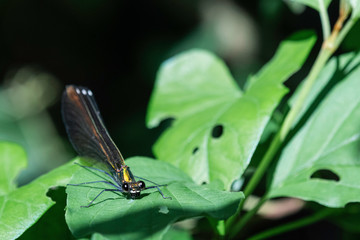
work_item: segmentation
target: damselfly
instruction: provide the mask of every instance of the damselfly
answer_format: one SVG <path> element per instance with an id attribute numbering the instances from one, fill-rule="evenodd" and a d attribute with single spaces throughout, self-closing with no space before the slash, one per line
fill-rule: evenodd
<path id="1" fill-rule="evenodd" d="M 70 85 L 64 91 L 62 99 L 62 114 L 67 133 L 74 148 L 80 156 L 85 156 L 104 163 L 108 166 L 109 172 L 96 168 L 80 165 L 81 167 L 101 172 L 107 175 L 114 182 L 108 181 L 94 181 L 68 185 L 77 186 L 87 184 L 98 183 L 102 182 L 112 186 L 114 188 L 104 189 L 85 207 L 89 207 L 105 191 L 121 192 L 129 195 L 133 199 L 139 197 L 142 190 L 156 188 L 165 200 L 171 197 L 165 197 L 159 187 L 163 186 L 140 177 L 134 176 L 125 162 L 120 152 L 108 133 L 106 129 L 94 98 L 92 91 L 87 88 Z M 143 179 L 155 185 L 154 186 L 146 187 Z M 142 179 L 136 182 L 135 178 Z"/>

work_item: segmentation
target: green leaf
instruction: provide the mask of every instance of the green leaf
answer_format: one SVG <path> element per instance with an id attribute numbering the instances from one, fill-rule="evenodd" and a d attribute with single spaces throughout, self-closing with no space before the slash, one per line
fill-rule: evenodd
<path id="1" fill-rule="evenodd" d="M 15 144 L 11 143 L 6 143 L 2 142 L 0 145 L 0 161 L 1 165 L 0 172 L 0 196 L 4 195 L 16 189 L 16 185 L 14 181 L 19 172 L 25 168 L 27 164 L 26 158 L 26 154 L 23 149 L 19 146 Z"/>
<path id="2" fill-rule="evenodd" d="M 282 43 L 273 59 L 256 75 L 251 78 L 245 94 L 239 89 L 223 62 L 209 52 L 198 50 L 189 51 L 172 58 L 164 63 L 160 68 L 148 110 L 147 123 L 149 127 L 157 126 L 162 119 L 169 118 L 175 118 L 172 127 L 168 128 L 156 143 L 153 150 L 158 159 L 170 162 L 190 175 L 196 183 L 220 181 L 225 189 L 230 189 L 231 183 L 241 175 L 247 167 L 264 129 L 274 109 L 287 90 L 281 83 L 300 68 L 314 43 L 315 39 L 314 35 L 307 32 L 301 32 L 289 38 Z M 220 130 L 220 136 L 212 135 L 215 130 Z"/>
<path id="3" fill-rule="evenodd" d="M 319 11 L 320 7 L 319 8 L 320 1 L 321 1 L 323 5 L 324 3 L 325 8 L 327 9 L 331 1 L 332 0 L 292 0 L 293 2 L 297 2 L 303 4 L 316 10 Z"/>
<path id="4" fill-rule="evenodd" d="M 19 188 L 15 189 L 13 183 L 6 194 L 0 196 L 0 204 L 1 208 L 0 217 L 0 239 L 14 239 L 20 236 L 24 231 L 35 223 L 54 203 L 51 199 L 46 196 L 48 189 L 55 186 L 64 186 L 68 181 L 73 173 L 75 166 L 69 163 L 50 172 L 40 177 L 29 184 Z M 22 149 L 14 144 L 6 143 L 0 143 L 0 162 L 1 166 L 8 166 L 7 168 L 13 172 L 7 176 L 15 177 L 14 173 L 24 166 L 26 162 L 26 158 Z M 7 182 L 13 182 L 13 179 L 8 179 Z M 21 166 L 12 166 L 17 164 Z M 3 186 L 7 185 L 2 183 Z"/>
<path id="5" fill-rule="evenodd" d="M 341 81 L 328 95 L 319 106 L 312 116 L 303 127 L 286 147 L 281 156 L 276 169 L 270 191 L 270 197 L 287 196 L 297 197 L 306 200 L 311 200 L 330 207 L 342 207 L 349 202 L 356 202 L 360 201 L 360 174 L 359 152 L 360 138 L 360 95 L 358 91 L 360 88 L 360 83 L 359 79 L 360 75 L 360 55 L 358 54 L 355 59 L 352 54 L 342 56 L 337 60 L 348 62 L 343 69 L 337 69 L 336 71 L 344 74 L 338 74 L 333 76 L 337 81 Z M 327 170 L 329 176 L 334 175 L 333 179 L 326 176 L 314 177 L 314 173 L 319 173 L 320 170 Z"/>
<path id="6" fill-rule="evenodd" d="M 52 188 L 47 192 L 47 196 L 51 197 L 52 200 L 56 202 L 56 204 L 46 211 L 37 222 L 25 231 L 19 238 L 19 240 L 49 239 L 54 240 L 62 240 L 66 239 L 68 240 L 75 239 L 69 229 L 65 221 L 64 210 L 66 206 L 66 198 L 65 187 L 59 187 L 57 188 Z"/>
<path id="7" fill-rule="evenodd" d="M 355 68 L 358 63 L 358 61 L 354 59 L 356 57 L 356 53 L 350 52 L 352 53 L 345 54 L 340 58 L 331 58 L 319 75 L 304 103 L 299 114 L 293 124 L 295 126 L 304 115 L 308 111 L 312 112 L 315 104 L 315 106 L 320 102 L 327 93 L 343 76 L 348 74 Z M 291 107 L 296 100 L 297 96 L 300 91 L 302 86 L 299 86 L 289 101 Z"/>
<path id="8" fill-rule="evenodd" d="M 134 175 L 151 180 L 159 184 L 166 184 L 168 185 L 160 188 L 165 196 L 169 196 L 173 199 L 163 199 L 157 189 L 150 189 L 143 191 L 140 198 L 134 200 L 126 198 L 126 195 L 114 192 L 105 192 L 96 199 L 95 204 L 87 208 L 80 207 L 89 204 L 102 189 L 112 187 L 104 183 L 76 186 L 68 186 L 67 189 L 68 198 L 67 203 L 66 220 L 70 229 L 76 237 L 85 236 L 97 232 L 110 239 L 141 239 L 146 238 L 160 239 L 167 230 L 170 224 L 180 219 L 197 216 L 207 215 L 214 218 L 221 219 L 227 218 L 235 212 L 240 200 L 244 197 L 242 192 L 227 192 L 216 190 L 209 188 L 205 185 L 201 186 L 194 184 L 190 178 L 184 173 L 178 169 L 167 163 L 143 157 L 134 157 L 126 161 L 127 165 L 131 168 Z M 101 180 L 104 174 L 79 167 L 78 171 L 74 176 L 70 183 L 78 183 Z M 145 181 L 148 186 L 153 185 Z"/>

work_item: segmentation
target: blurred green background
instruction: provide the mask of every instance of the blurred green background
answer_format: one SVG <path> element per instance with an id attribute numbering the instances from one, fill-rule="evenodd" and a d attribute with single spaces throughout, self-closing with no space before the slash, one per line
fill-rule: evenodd
<path id="1" fill-rule="evenodd" d="M 19 183 L 24 184 L 45 172 L 70 160 L 76 155 L 67 139 L 60 112 L 60 97 L 65 85 L 72 84 L 86 86 L 93 90 L 107 127 L 114 140 L 125 157 L 139 155 L 152 156 L 151 147 L 163 129 L 164 124 L 157 129 L 148 130 L 145 126 L 146 109 L 156 76 L 156 72 L 161 62 L 179 52 L 192 48 L 204 48 L 214 52 L 225 61 L 241 87 L 248 75 L 254 73 L 271 58 L 281 40 L 295 31 L 302 29 L 313 29 L 321 36 L 320 21 L 316 11 L 285 1 L 270 1 L 266 0 L 246 1 L 198 1 L 190 0 L 128 1 L 80 0 L 82 1 L 0 0 L 0 74 L 0 139 L 19 143 L 26 149 L 29 159 L 29 167 L 19 176 Z M 350 39 L 346 40 L 341 52 L 359 48 L 359 31 L 352 31 Z M 293 77 L 287 84 L 292 90 L 306 73 L 306 66 L 304 71 Z M 337 19 L 337 4 L 331 4 L 330 11 L 332 23 Z"/>

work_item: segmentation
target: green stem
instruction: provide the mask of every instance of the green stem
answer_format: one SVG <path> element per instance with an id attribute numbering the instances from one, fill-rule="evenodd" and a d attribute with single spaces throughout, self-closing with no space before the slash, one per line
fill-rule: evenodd
<path id="1" fill-rule="evenodd" d="M 267 168 L 280 143 L 282 143 L 280 141 L 279 134 L 278 133 L 272 141 L 271 144 L 262 160 L 259 165 L 256 171 L 247 185 L 244 191 L 245 199 L 253 192 L 257 184 L 260 180 L 263 174 Z M 245 200 L 242 200 L 240 203 L 238 208 L 236 214 L 231 217 L 227 220 L 226 225 L 227 232 L 234 223 L 237 217 L 240 213 L 243 207 L 244 203 Z"/>
<path id="2" fill-rule="evenodd" d="M 319 12 L 322 26 L 323 34 L 323 39 L 327 39 L 330 35 L 330 26 L 328 14 L 327 9 L 325 7 L 324 0 L 318 0 L 319 6 Z"/>
<path id="3" fill-rule="evenodd" d="M 301 111 L 304 103 L 311 90 L 312 87 L 321 71 L 332 54 L 339 46 L 349 31 L 351 30 L 357 19 L 351 17 L 346 23 L 337 36 L 335 32 L 334 39 L 333 36 L 329 36 L 325 41 L 302 87 L 294 104 L 289 112 L 286 116 L 281 128 L 272 141 L 268 149 L 254 174 L 247 185 L 244 191 L 245 199 L 252 193 L 268 168 L 272 160 L 284 141 L 289 132 L 293 126 L 295 119 Z M 244 204 L 244 200 L 241 201 L 235 214 L 226 221 L 226 232 L 228 232 L 240 214 Z M 324 12 L 320 11 L 320 15 L 322 15 L 322 23 L 325 28 L 323 33 L 327 35 L 326 24 L 327 26 L 328 17 L 324 18 Z M 240 227 L 233 231 L 231 231 L 234 236 L 242 227 L 239 222 Z M 344 21 L 346 17 L 340 20 Z M 251 216 L 255 213 L 251 213 Z M 260 203 L 260 207 L 262 203 Z"/>
<path id="4" fill-rule="evenodd" d="M 336 39 L 334 44 L 334 48 L 337 49 L 338 47 L 344 39 L 348 33 L 352 28 L 357 21 L 359 19 L 355 19 L 351 17 L 346 23 L 342 29 L 339 33 L 338 37 Z"/>
<path id="5" fill-rule="evenodd" d="M 286 137 L 293 126 L 295 118 L 297 117 L 300 112 L 307 97 L 321 70 L 325 65 L 327 61 L 338 47 L 355 23 L 357 21 L 351 18 L 346 24 L 334 41 L 332 48 L 322 47 L 307 77 L 293 106 L 287 115 L 283 123 L 281 128 L 272 141 L 268 149 L 258 167 L 256 171 L 247 185 L 244 191 L 245 199 L 252 193 L 259 182 L 268 168 L 273 158 L 277 152 Z M 240 203 L 236 213 L 226 221 L 226 227 L 227 233 L 232 226 L 239 215 L 243 207 L 244 201 L 243 199 Z"/>
<path id="6" fill-rule="evenodd" d="M 207 218 L 214 231 L 219 239 L 223 239 L 225 235 L 225 221 L 223 220 L 217 220 L 211 217 L 209 217 Z"/>
<path id="7" fill-rule="evenodd" d="M 304 103 L 311 90 L 311 89 L 317 78 L 321 70 L 324 66 L 330 57 L 333 52 L 326 49 L 322 48 L 308 76 L 300 90 L 299 94 L 294 104 L 289 112 L 286 117 L 279 132 L 280 135 L 278 140 L 282 143 L 293 126 L 294 121 L 302 109 Z"/>
<path id="8" fill-rule="evenodd" d="M 313 85 L 320 71 L 323 67 L 328 59 L 332 53 L 325 49 L 321 49 L 321 50 L 306 80 L 300 91 L 295 103 L 287 115 L 283 123 L 281 128 L 272 141 L 269 147 L 254 174 L 247 185 L 244 191 L 245 198 L 252 194 L 252 193 L 259 182 L 268 168 L 272 160 L 291 128 L 293 124 L 295 118 L 301 110 L 301 108 Z M 238 215 L 240 215 L 244 202 L 244 199 L 239 205 L 236 214 L 230 217 L 226 223 L 226 229 L 229 230 L 235 221 Z"/>
<path id="9" fill-rule="evenodd" d="M 311 216 L 300 219 L 290 223 L 279 226 L 269 230 L 267 230 L 258 234 L 254 235 L 253 237 L 249 238 L 249 240 L 253 240 L 264 239 L 289 231 L 306 226 L 323 219 L 337 212 L 337 209 L 327 208 L 326 208 Z"/>
<path id="10" fill-rule="evenodd" d="M 254 208 L 253 208 L 249 211 L 234 225 L 233 230 L 234 228 L 233 232 L 230 232 L 230 239 L 234 238 L 235 236 L 246 224 L 257 212 L 263 204 L 264 203 L 266 202 L 267 198 L 267 197 L 265 194 L 259 201 Z"/>

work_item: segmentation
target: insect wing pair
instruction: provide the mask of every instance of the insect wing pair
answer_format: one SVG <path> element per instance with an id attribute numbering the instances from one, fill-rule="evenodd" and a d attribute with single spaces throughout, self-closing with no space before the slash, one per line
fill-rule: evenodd
<path id="1" fill-rule="evenodd" d="M 107 165 L 109 169 L 110 173 L 100 169 L 79 165 L 79 166 L 106 174 L 113 181 L 95 181 L 76 184 L 68 184 L 74 186 L 103 182 L 113 187 L 109 189 L 103 189 L 86 207 L 91 206 L 96 199 L 105 191 L 121 192 L 127 194 L 133 199 L 139 197 L 142 190 L 153 188 L 157 188 L 164 199 L 171 197 L 165 197 L 159 187 L 163 186 L 137 176 L 140 181 L 136 181 L 134 176 L 125 162 L 119 150 L 111 138 L 107 131 L 94 98 L 92 91 L 87 88 L 70 85 L 64 91 L 62 99 L 62 114 L 67 133 L 74 148 L 80 156 L 84 156 L 92 158 Z M 143 179 L 155 185 L 154 186 L 146 187 Z"/>

